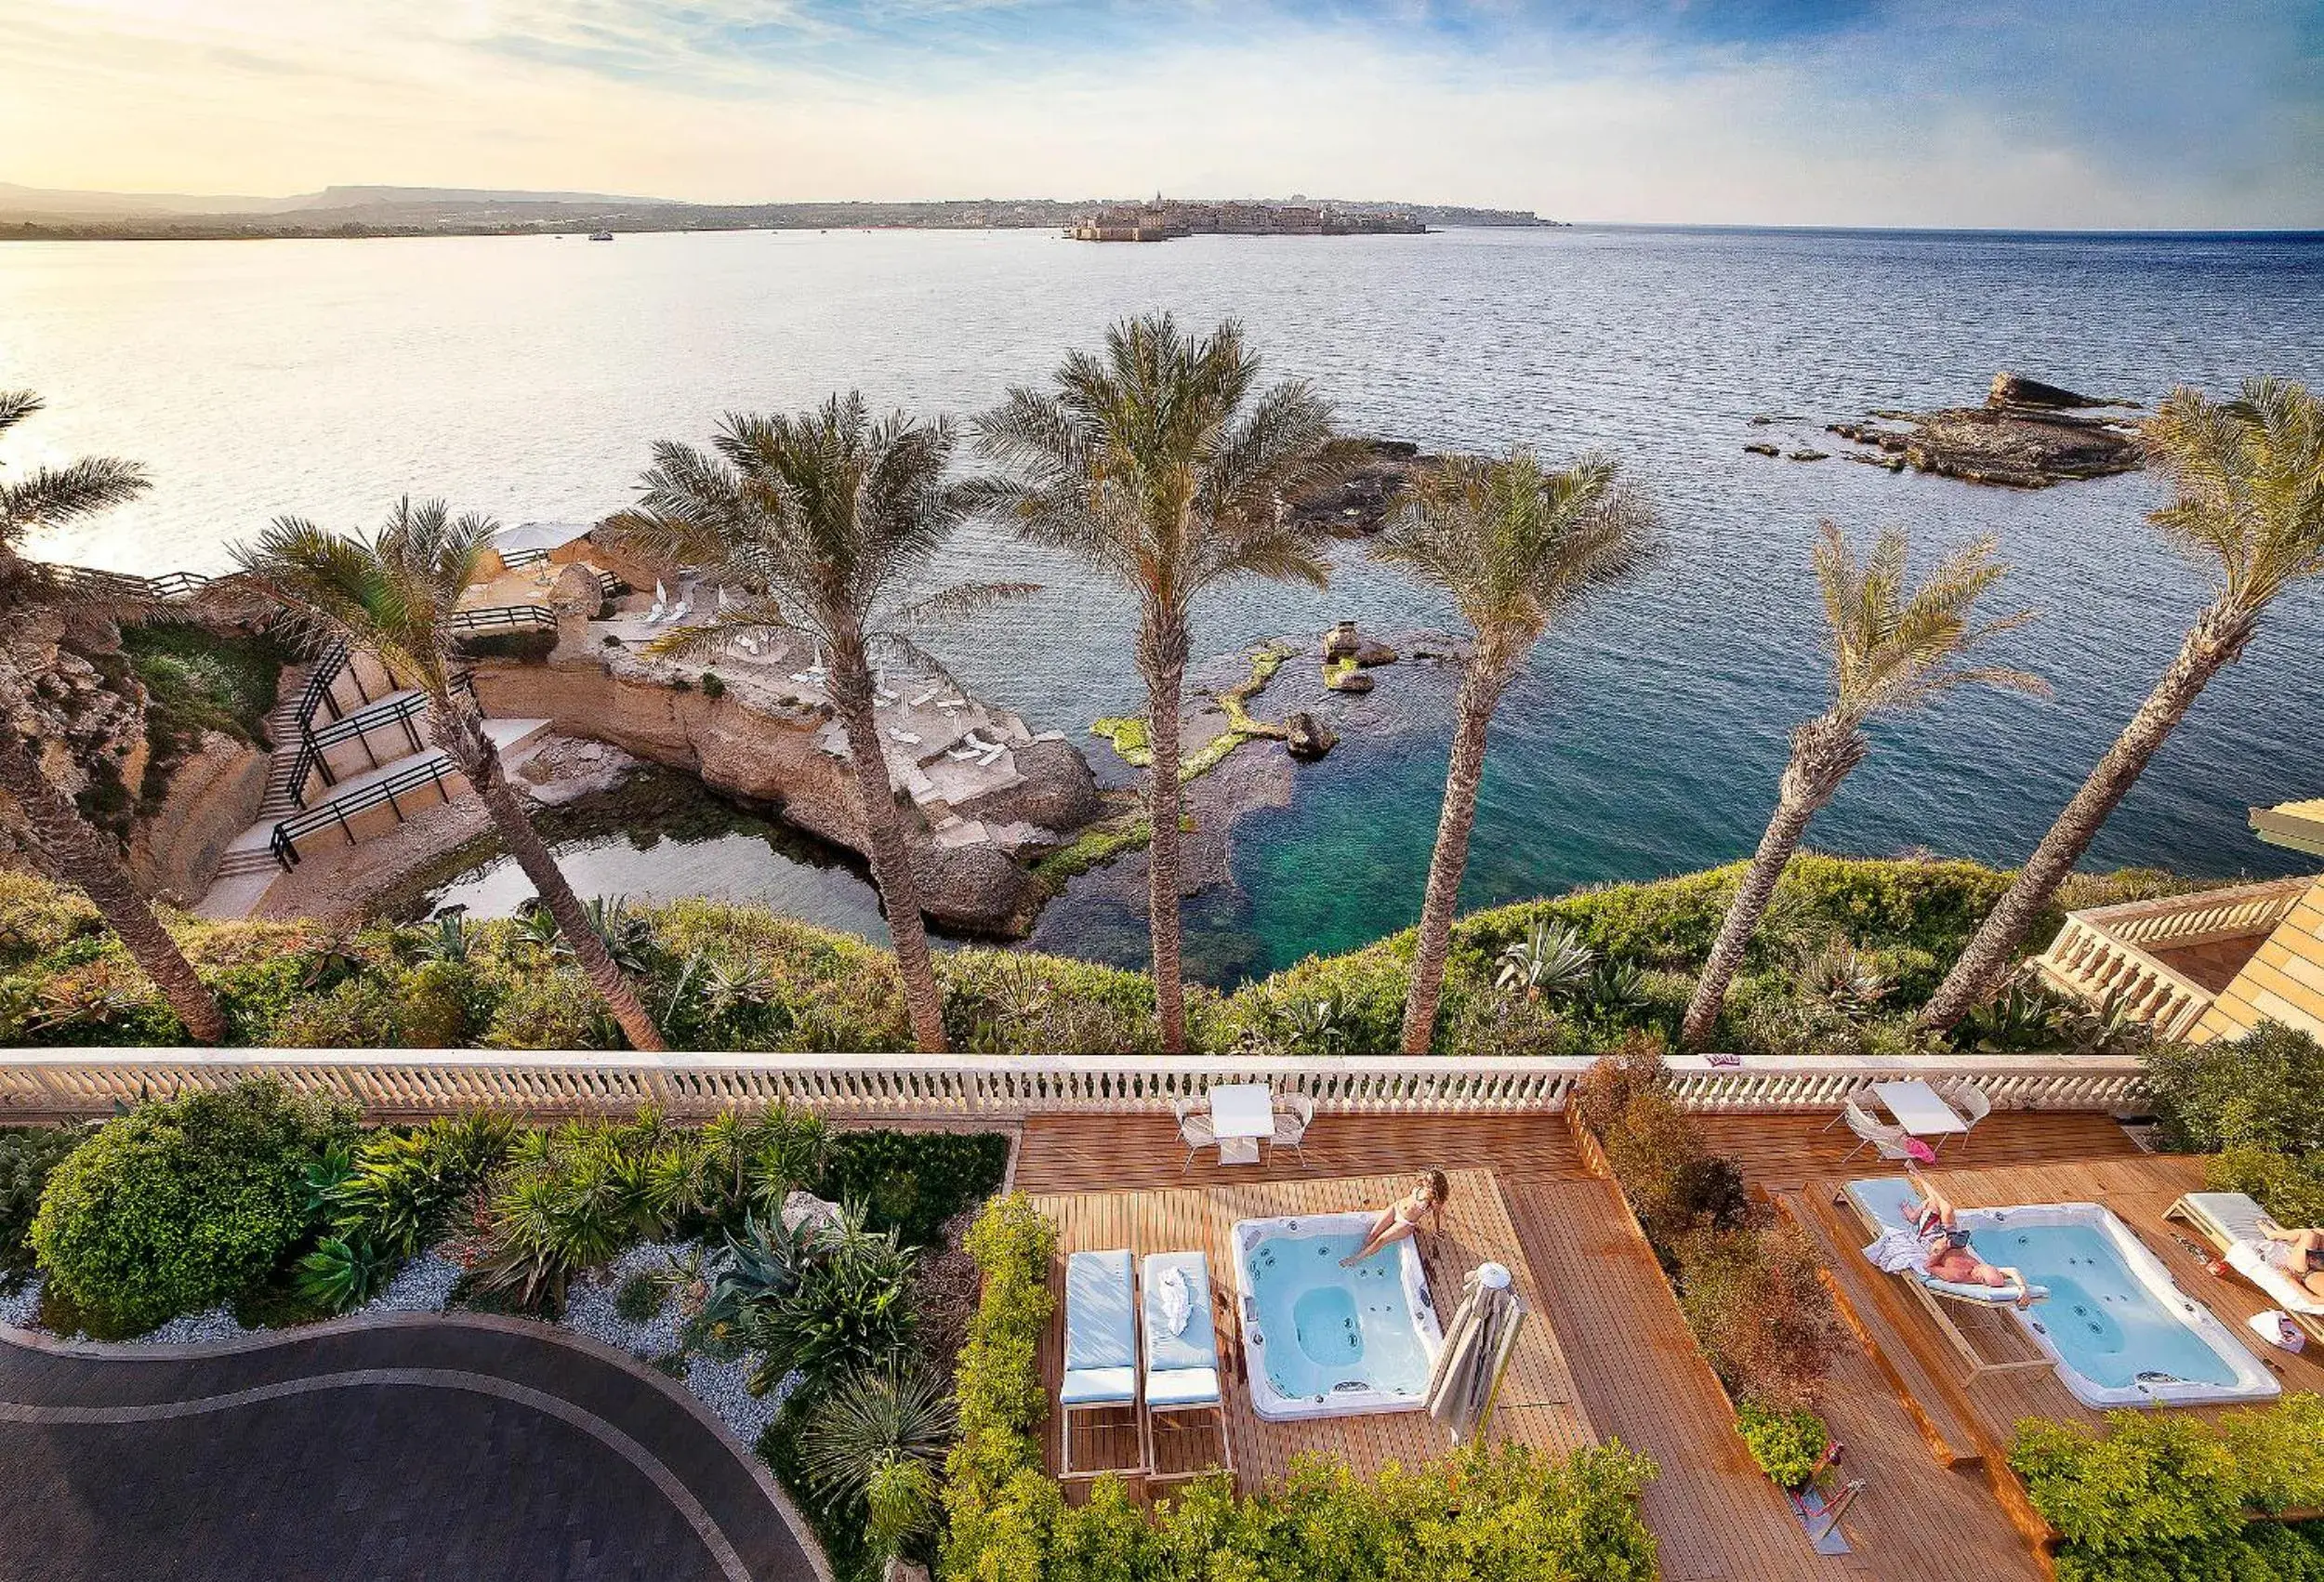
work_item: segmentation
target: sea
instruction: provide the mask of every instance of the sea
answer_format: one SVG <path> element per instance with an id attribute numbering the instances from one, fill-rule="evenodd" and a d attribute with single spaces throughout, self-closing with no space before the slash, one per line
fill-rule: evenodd
<path id="1" fill-rule="evenodd" d="M 1974 403 L 1998 370 L 2150 403 L 2182 382 L 2219 392 L 2257 373 L 2324 381 L 2324 235 L 2056 234 L 1574 227 L 1344 238 L 1194 237 L 1151 245 L 1087 244 L 1036 231 L 811 231 L 305 241 L 9 244 L 0 247 L 0 386 L 37 389 L 49 408 L 0 446 L 10 468 L 103 452 L 145 462 L 155 485 L 144 499 L 36 543 L 45 557 L 125 570 L 224 569 L 230 543 L 284 513 L 367 529 L 403 494 L 522 521 L 591 521 L 626 503 L 656 440 L 705 440 L 722 413 L 793 409 L 858 388 L 878 406 L 963 416 L 1047 376 L 1121 315 L 1168 309 L 1194 327 L 1238 318 L 1273 377 L 1312 380 L 1351 431 L 1448 450 L 1610 451 L 1660 509 L 1663 548 L 1644 575 L 1562 619 L 1497 716 L 1464 905 L 1685 871 L 1747 855 L 1764 824 L 1791 726 L 1820 708 L 1826 686 L 1808 552 L 1824 520 L 1861 535 L 1899 523 L 1923 557 L 1990 533 L 2014 569 L 1991 607 L 2040 613 L 1993 653 L 2050 680 L 2050 698 L 1968 691 L 1875 726 L 1873 755 L 1809 832 L 1816 848 L 1868 855 L 1925 850 L 2006 864 L 2022 858 L 2166 665 L 2207 585 L 2143 520 L 2159 495 L 2142 474 L 2018 493 L 1847 463 L 1763 459 L 1746 442 L 1844 451 L 1822 426 L 1878 410 Z M 1353 739 L 1235 826 L 1230 881 L 1189 905 L 1192 969 L 1221 984 L 1373 939 L 1415 918 L 1438 810 L 1449 722 L 1439 705 L 1407 730 Z M 2251 836 L 2248 808 L 2324 792 L 2324 586 L 2288 593 L 2243 659 L 2215 683 L 2100 837 L 2090 863 L 2258 877 L 2315 865 Z M 1040 594 L 947 635 L 943 656 L 977 691 L 1069 734 L 1139 703 L 1128 600 L 1088 572 L 981 523 L 961 533 L 939 575 L 1037 581 Z M 1349 618 L 1380 632 L 1452 626 L 1451 609 L 1343 542 L 1327 588 L 1240 585 L 1200 607 L 1195 651 L 1208 656 Z M 769 840 L 764 887 L 721 883 L 834 925 L 877 931 L 858 869 L 803 862 Z M 1134 964 L 1144 942 L 1122 887 L 1091 884 L 1055 903 L 1042 943 Z M 612 884 L 651 895 L 706 864 L 641 863 L 634 841 Z"/>

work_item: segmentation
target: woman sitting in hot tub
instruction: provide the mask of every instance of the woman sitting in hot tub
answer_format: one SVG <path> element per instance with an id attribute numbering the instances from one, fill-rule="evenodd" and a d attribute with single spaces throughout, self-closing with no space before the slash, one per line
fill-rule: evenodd
<path id="1" fill-rule="evenodd" d="M 1443 1171 L 1431 1169 L 1419 1178 L 1411 1193 L 1378 1214 L 1366 1241 L 1355 1253 L 1341 1260 L 1341 1267 L 1353 1267 L 1392 1243 L 1417 1235 L 1423 1214 L 1429 1217 L 1431 1231 L 1441 1230 L 1441 1211 L 1449 1195 L 1449 1183 Z"/>
<path id="2" fill-rule="evenodd" d="M 1927 1256 L 1925 1269 L 1929 1277 L 1948 1284 L 1982 1285 L 2000 1290 L 2016 1290 L 2018 1306 L 2027 1306 L 2036 1299 L 2020 1271 L 1986 1262 L 1972 1249 L 1969 1234 L 1958 1228 L 1956 1206 L 1927 1181 L 1916 1175 L 1913 1182 L 1921 1199 L 1910 1220 L 1914 1233 L 1921 1238 Z"/>

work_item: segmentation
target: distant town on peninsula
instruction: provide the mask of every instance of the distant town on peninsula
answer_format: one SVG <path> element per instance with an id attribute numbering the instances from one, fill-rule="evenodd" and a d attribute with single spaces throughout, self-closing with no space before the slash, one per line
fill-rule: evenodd
<path id="1" fill-rule="evenodd" d="M 1196 233 L 1281 235 L 1414 233 L 1446 226 L 1532 227 L 1556 224 L 1529 211 L 1292 195 L 1285 199 L 1186 200 L 985 198 L 897 202 L 862 201 L 712 204 L 596 193 L 338 185 L 290 198 L 58 191 L 0 184 L 0 239 L 171 239 L 627 232 L 768 229 L 1051 229 L 1084 241 L 1157 241 Z"/>

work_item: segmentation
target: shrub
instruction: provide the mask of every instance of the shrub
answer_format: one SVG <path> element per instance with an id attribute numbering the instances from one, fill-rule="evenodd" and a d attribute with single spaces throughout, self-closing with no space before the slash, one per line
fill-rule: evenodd
<path id="1" fill-rule="evenodd" d="M 33 1266 L 35 1256 L 30 1233 L 44 1189 L 53 1170 L 90 1136 L 95 1127 L 72 1122 L 55 1127 L 0 1129 L 0 1285 Z"/>
<path id="2" fill-rule="evenodd" d="M 667 1285 L 661 1277 L 650 1271 L 633 1274 L 623 1283 L 616 1293 L 614 1305 L 616 1315 L 629 1323 L 639 1325 L 650 1324 L 660 1312 L 667 1297 Z"/>
<path id="3" fill-rule="evenodd" d="M 1830 1444 L 1825 1420 L 1811 1411 L 1777 1411 L 1746 1399 L 1737 1408 L 1736 1426 L 1756 1464 L 1779 1486 L 1795 1493 L 1806 1487 Z"/>
<path id="4" fill-rule="evenodd" d="M 946 1501 L 956 1536 L 1020 1472 L 1038 1472 L 1041 1454 L 1034 1435 L 1047 1406 L 1037 1366 L 1037 1347 L 1054 1308 L 1047 1279 L 1056 1243 L 1056 1228 L 1020 1193 L 990 1202 L 968 1233 L 966 1247 L 983 1276 L 983 1293 L 955 1376 L 960 1438 L 947 1458 Z M 948 1562 L 947 1574 L 966 1574 Z"/>
<path id="5" fill-rule="evenodd" d="M 747 1381 L 752 1393 L 762 1394 L 796 1369 L 812 1383 L 826 1384 L 849 1372 L 884 1364 L 910 1342 L 917 1318 L 908 1299 L 915 1256 L 893 1233 L 870 1230 L 860 1205 L 849 1205 L 831 1220 L 809 1230 L 804 1236 L 804 1251 L 788 1284 L 742 1305 L 735 1329 L 744 1343 L 760 1355 Z"/>
<path id="6" fill-rule="evenodd" d="M 434 1121 L 414 1132 L 382 1128 L 364 1140 L 344 1179 L 332 1185 L 325 1195 L 326 1208 L 338 1233 L 400 1258 L 410 1258 L 442 1231 L 451 1211 L 467 1200 L 510 1152 L 517 1133 L 514 1117 L 502 1112 L 483 1111 Z"/>
<path id="7" fill-rule="evenodd" d="M 2324 1397 L 2304 1392 L 2283 1397 L 2272 1407 L 2225 1413 L 2216 1425 L 2222 1441 L 2236 1462 L 2244 1504 L 2265 1512 L 2324 1509 Z"/>
<path id="8" fill-rule="evenodd" d="M 2147 1061 L 2146 1087 L 2167 1146 L 2178 1150 L 2212 1153 L 2232 1148 L 2255 1148 L 2295 1157 L 2324 1153 L 2324 1048 L 2310 1035 L 2270 1022 L 2241 1037 L 2198 1046 L 2169 1045 L 2154 1048 Z"/>
<path id="9" fill-rule="evenodd" d="M 825 1501 L 841 1509 L 863 1509 L 866 1518 L 866 1544 L 880 1559 L 898 1553 L 931 1532 L 937 1513 L 935 1471 L 951 1443 L 957 1417 L 941 1381 L 891 1361 L 889 1365 L 852 1376 L 817 1402 L 799 1438 L 799 1452 L 806 1480 Z"/>
<path id="10" fill-rule="evenodd" d="M 1007 1168 L 1008 1139 L 997 1133 L 904 1132 L 878 1129 L 840 1132 L 832 1137 L 821 1171 L 808 1178 L 817 1194 L 832 1201 L 861 1201 L 874 1227 L 896 1230 L 907 1246 L 932 1246 L 940 1241 L 942 1225 L 964 1209 L 990 1196 L 999 1186 Z"/>
<path id="11" fill-rule="evenodd" d="M 2240 1192 L 2252 1196 L 2283 1226 L 2304 1226 L 2324 1223 L 2324 1158 L 2298 1161 L 2255 1147 L 2233 1147 L 2206 1160 L 2206 1185 L 2214 1192 Z"/>
<path id="12" fill-rule="evenodd" d="M 265 1275 L 308 1229 L 301 1177 L 323 1148 L 351 1132 L 352 1114 L 338 1106 L 294 1097 L 277 1081 L 253 1080 L 225 1090 L 148 1103 L 109 1123 L 50 1174 L 32 1233 L 40 1261 L 60 1293 L 80 1312 L 112 1330 L 137 1334 L 176 1315 L 225 1300 Z"/>
<path id="13" fill-rule="evenodd" d="M 2241 1487 L 2233 1455 L 2205 1425 L 2182 1416 L 2119 1411 L 2108 1414 L 2109 1433 L 2102 1437 L 2080 1427 L 2030 1419 L 2020 1424 L 2009 1463 L 2023 1479 L 2034 1508 L 2083 1556 L 2128 1555 L 2162 1546 L 2207 1542 L 2233 1536 L 2243 1523 Z"/>
<path id="14" fill-rule="evenodd" d="M 1757 1231 L 1705 1229 L 1691 1232 L 1677 1246 L 1682 1310 L 1705 1353 L 1734 1394 L 1778 1411 L 1804 1410 L 1813 1405 L 1840 1338 L 1839 1321 L 1808 1243 L 1796 1228 L 1786 1224 Z"/>
<path id="15" fill-rule="evenodd" d="M 714 701 L 723 696 L 727 689 L 723 679 L 713 672 L 705 671 L 700 679 L 700 687 L 705 697 Z"/>

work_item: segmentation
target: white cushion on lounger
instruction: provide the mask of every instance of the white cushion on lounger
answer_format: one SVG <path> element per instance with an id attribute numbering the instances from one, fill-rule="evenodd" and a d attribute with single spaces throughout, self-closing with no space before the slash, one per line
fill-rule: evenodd
<path id="1" fill-rule="evenodd" d="M 1218 1372 L 1212 1366 L 1148 1373 L 1145 1402 L 1150 1409 L 1156 1409 L 1217 1404 L 1221 1400 Z"/>
<path id="2" fill-rule="evenodd" d="M 1066 1284 L 1066 1352 L 1064 1363 L 1068 1374 L 1090 1370 L 1133 1370 L 1136 1364 L 1131 1255 L 1126 1248 L 1099 1252 L 1076 1252 L 1068 1258 Z"/>
<path id="3" fill-rule="evenodd" d="M 1142 1263 L 1146 1362 L 1150 1398 L 1159 1388 L 1159 1381 L 1175 1372 L 1215 1370 L 1219 1359 L 1211 1312 L 1212 1290 L 1205 1254 L 1196 1251 L 1149 1255 Z M 1173 1334 L 1166 1321 L 1163 1290 L 1166 1273 L 1176 1269 L 1184 1280 L 1189 1306 L 1183 1325 Z"/>
<path id="4" fill-rule="evenodd" d="M 1059 1399 L 1063 1405 L 1089 1405 L 1132 1403 L 1136 1398 L 1136 1375 L 1133 1367 L 1118 1367 L 1069 1370 L 1061 1383 Z"/>

